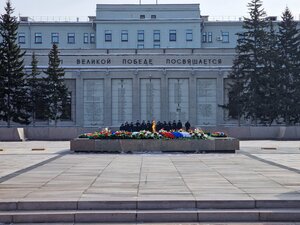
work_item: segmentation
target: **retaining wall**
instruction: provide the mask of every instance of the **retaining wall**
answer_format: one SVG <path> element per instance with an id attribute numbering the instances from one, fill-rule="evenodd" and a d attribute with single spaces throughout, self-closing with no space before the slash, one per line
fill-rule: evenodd
<path id="1" fill-rule="evenodd" d="M 10 128 L 0 127 L 0 141 L 20 141 L 24 138 L 30 140 L 69 140 L 73 139 L 77 137 L 83 133 L 93 132 L 101 129 L 97 128 L 73 127 L 24 127 L 23 131 L 24 137 L 18 131 L 16 127 Z M 229 136 L 237 138 L 243 140 L 247 139 L 250 140 L 262 140 L 266 139 L 283 140 L 300 140 L 300 126 L 282 127 L 278 126 L 274 127 L 255 127 L 251 126 L 243 127 L 230 127 L 221 126 L 217 127 L 202 127 L 204 130 L 212 132 L 215 131 L 222 131 L 226 132 Z M 119 129 L 115 127 L 111 130 L 116 130 Z"/>
<path id="2" fill-rule="evenodd" d="M 201 152 L 210 153 L 218 152 L 229 153 L 233 153 L 237 150 L 239 150 L 239 140 L 232 138 L 214 138 L 211 140 L 179 139 L 173 139 L 169 140 L 161 139 L 97 139 L 77 138 L 70 141 L 70 147 L 71 151 L 78 152 L 94 152 L 113 153 L 111 152 L 120 153 L 125 153 L 148 152 L 190 152 L 203 153 Z"/>

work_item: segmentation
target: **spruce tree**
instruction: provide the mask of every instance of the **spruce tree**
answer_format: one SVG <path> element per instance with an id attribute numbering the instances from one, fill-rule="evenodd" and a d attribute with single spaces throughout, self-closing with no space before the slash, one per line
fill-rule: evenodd
<path id="1" fill-rule="evenodd" d="M 238 36 L 236 51 L 236 57 L 233 62 L 232 71 L 229 77 L 232 81 L 232 92 L 231 101 L 237 104 L 229 104 L 229 110 L 234 110 L 233 107 L 238 107 L 240 114 L 255 121 L 255 125 L 258 120 L 262 118 L 262 110 L 265 108 L 263 99 L 265 95 L 266 81 L 263 69 L 263 65 L 266 57 L 266 43 L 267 35 L 266 31 L 268 24 L 265 19 L 266 14 L 262 8 L 261 0 L 252 0 L 248 5 L 250 18 L 244 18 L 243 28 L 243 32 L 237 34 Z"/>
<path id="2" fill-rule="evenodd" d="M 43 107 L 44 91 L 43 91 L 41 79 L 39 78 L 40 72 L 39 72 L 37 67 L 38 65 L 38 61 L 36 57 L 34 51 L 32 54 L 31 69 L 31 73 L 28 74 L 27 77 L 28 97 L 29 101 L 28 103 L 30 110 L 31 114 L 31 118 L 33 125 L 35 125 L 36 115 L 38 106 L 39 107 Z"/>
<path id="3" fill-rule="evenodd" d="M 45 101 L 47 105 L 46 111 L 47 118 L 54 121 L 57 127 L 57 121 L 61 118 L 63 110 L 63 103 L 67 98 L 68 94 L 67 89 L 64 83 L 64 77 L 65 73 L 63 68 L 60 67 L 60 63 L 58 47 L 54 43 L 48 55 L 49 59 L 47 71 L 45 71 L 46 76 L 45 81 L 46 86 L 45 87 Z"/>
<path id="4" fill-rule="evenodd" d="M 262 100 L 262 111 L 260 117 L 260 123 L 271 126 L 273 122 L 277 120 L 280 116 L 279 114 L 280 106 L 279 101 L 281 97 L 280 93 L 278 91 L 278 85 L 280 81 L 279 67 L 279 61 L 280 59 L 278 55 L 278 40 L 275 28 L 274 27 L 274 22 L 270 20 L 269 23 L 269 29 L 267 33 L 267 37 L 265 47 L 266 45 L 266 57 L 264 57 L 262 81 L 265 84 L 264 97 Z"/>
<path id="5" fill-rule="evenodd" d="M 19 123 L 26 124 L 29 122 L 29 116 L 27 107 L 25 79 L 23 57 L 25 53 L 21 51 L 20 47 L 17 42 L 17 35 L 18 25 L 17 18 L 12 15 L 14 11 L 9 0 L 8 0 L 5 7 L 5 13 L 1 15 L 0 20 L 0 33 L 2 40 L 0 44 L 0 83 L 1 87 L 0 96 L 0 119 L 6 121 L 9 128 L 12 121 Z"/>
<path id="6" fill-rule="evenodd" d="M 279 24 L 278 44 L 280 61 L 280 82 L 278 86 L 278 90 L 281 96 L 280 103 L 280 112 L 281 116 L 284 120 L 287 125 L 291 125 L 300 122 L 300 56 L 300 36 L 299 29 L 297 29 L 297 22 L 295 22 L 290 10 L 286 8 L 282 16 L 282 20 Z"/>

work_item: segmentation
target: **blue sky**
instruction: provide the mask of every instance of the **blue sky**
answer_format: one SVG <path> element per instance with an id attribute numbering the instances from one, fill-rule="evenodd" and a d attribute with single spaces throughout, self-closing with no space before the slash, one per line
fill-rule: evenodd
<path id="1" fill-rule="evenodd" d="M 138 4 L 140 0 L 11 0 L 12 4 L 15 9 L 15 15 L 30 16 L 37 19 L 41 16 L 50 18 L 53 17 L 76 17 L 85 18 L 91 15 L 95 15 L 96 4 Z M 247 4 L 250 0 L 158 0 L 158 3 L 164 4 L 179 3 L 200 3 L 201 15 L 209 15 L 216 19 L 236 18 L 247 15 Z M 280 16 L 285 7 L 288 6 L 294 15 L 295 19 L 300 20 L 300 0 L 264 0 L 263 4 L 266 11 L 269 16 Z M 0 13 L 3 13 L 6 0 L 0 0 Z M 141 0 L 143 4 L 155 4 L 155 0 Z"/>

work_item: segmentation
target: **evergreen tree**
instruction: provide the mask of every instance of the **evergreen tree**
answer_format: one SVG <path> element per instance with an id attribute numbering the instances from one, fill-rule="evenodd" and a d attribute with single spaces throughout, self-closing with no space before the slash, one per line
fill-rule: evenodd
<path id="1" fill-rule="evenodd" d="M 230 98 L 232 102 L 228 105 L 230 111 L 234 111 L 234 107 L 238 107 L 239 114 L 251 119 L 255 121 L 255 125 L 258 120 L 262 118 L 263 109 L 266 107 L 263 100 L 265 95 L 266 80 L 263 68 L 267 51 L 266 46 L 267 32 L 268 24 L 265 19 L 266 14 L 262 8 L 261 0 L 252 0 L 248 5 L 250 18 L 244 18 L 243 28 L 244 32 L 238 33 L 238 37 L 236 49 L 237 54 L 233 64 L 232 71 L 229 77 L 232 81 L 231 93 L 233 93 Z"/>
<path id="2" fill-rule="evenodd" d="M 282 16 L 282 20 L 279 24 L 278 44 L 280 61 L 280 82 L 278 86 L 278 90 L 281 96 L 280 103 L 281 106 L 280 111 L 281 117 L 284 118 L 286 125 L 294 124 L 300 121 L 300 67 L 300 33 L 298 28 L 297 30 L 297 24 L 288 8 L 286 8 Z"/>
<path id="3" fill-rule="evenodd" d="M 43 105 L 44 93 L 41 79 L 39 77 L 40 73 L 37 68 L 38 62 L 34 52 L 32 54 L 31 69 L 31 73 L 27 75 L 28 98 L 29 100 L 28 104 L 30 109 L 32 122 L 34 126 L 35 124 L 37 110 L 38 106 L 40 108 L 44 108 Z"/>
<path id="4" fill-rule="evenodd" d="M 0 34 L 2 38 L 0 45 L 0 83 L 1 87 L 0 96 L 0 119 L 6 121 L 9 128 L 12 121 L 20 123 L 27 124 L 29 120 L 28 110 L 26 107 L 26 92 L 24 67 L 23 58 L 25 52 L 21 52 L 20 46 L 17 43 L 17 35 L 18 25 L 17 18 L 12 15 L 14 11 L 9 0 L 8 0 L 5 7 L 5 13 L 1 15 L 0 20 Z"/>
<path id="5" fill-rule="evenodd" d="M 279 111 L 280 107 L 279 100 L 282 97 L 278 91 L 278 84 L 280 81 L 279 67 L 278 46 L 278 41 L 276 32 L 272 21 L 269 21 L 269 31 L 267 32 L 266 47 L 266 53 L 267 57 L 264 58 L 263 73 L 262 79 L 264 84 L 265 84 L 264 97 L 262 100 L 262 112 L 260 116 L 260 122 L 265 125 L 267 124 L 270 126 L 273 122 L 279 118 Z"/>
<path id="6" fill-rule="evenodd" d="M 48 68 L 44 73 L 48 76 L 45 78 L 45 101 L 47 105 L 46 111 L 47 118 L 55 121 L 55 126 L 57 125 L 57 121 L 61 118 L 63 110 L 63 103 L 67 98 L 68 94 L 67 89 L 64 83 L 64 77 L 65 73 L 63 68 L 60 67 L 60 60 L 58 55 L 59 53 L 57 45 L 54 43 L 48 55 L 49 59 Z"/>

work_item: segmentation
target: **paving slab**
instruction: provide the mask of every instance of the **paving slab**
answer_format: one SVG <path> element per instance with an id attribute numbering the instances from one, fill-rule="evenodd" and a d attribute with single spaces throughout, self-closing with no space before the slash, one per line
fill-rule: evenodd
<path id="1" fill-rule="evenodd" d="M 76 154 L 66 151 L 69 147 L 69 142 L 0 142 L 0 146 L 4 149 L 0 158 L 0 202 L 12 200 L 21 202 L 45 200 L 54 201 L 102 201 L 106 200 L 125 201 L 155 201 L 160 200 L 179 201 L 224 201 L 233 200 L 237 201 L 272 200 L 300 200 L 300 158 L 296 151 L 300 143 L 296 141 L 290 142 L 254 141 L 248 142 L 241 141 L 241 152 L 236 154 L 116 154 Z M 269 146 L 274 146 L 279 149 L 276 153 L 260 149 Z M 40 146 L 47 150 L 38 153 L 31 151 L 31 149 Z M 53 160 L 48 159 L 59 156 Z"/>
<path id="2" fill-rule="evenodd" d="M 101 224 L 110 225 L 117 225 L 115 224 L 122 225 L 300 225 L 300 223 L 292 223 L 272 222 L 266 222 L 260 223 L 262 222 L 256 223 L 257 222 L 245 223 L 238 222 L 224 223 L 184 223 L 186 222 L 177 223 L 171 222 L 173 223 L 146 223 L 142 222 L 144 223 L 88 223 L 90 225 L 97 225 Z M 86 225 L 87 223 L 21 223 L 21 225 Z"/>

